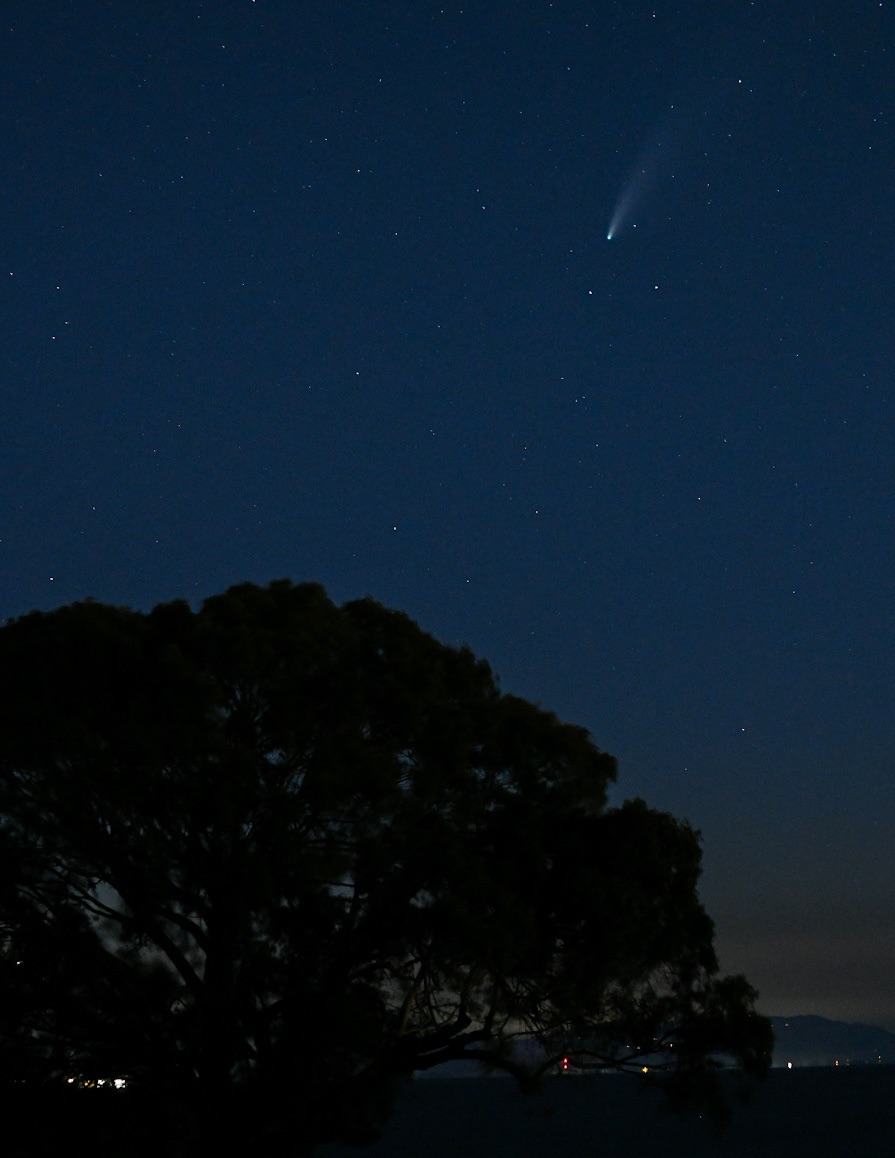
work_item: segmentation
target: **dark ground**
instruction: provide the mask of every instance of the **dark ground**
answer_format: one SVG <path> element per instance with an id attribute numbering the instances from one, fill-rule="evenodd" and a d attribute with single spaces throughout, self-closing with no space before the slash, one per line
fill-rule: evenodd
<path id="1" fill-rule="evenodd" d="M 705 1118 L 681 1118 L 664 1113 L 660 1094 L 621 1077 L 558 1077 L 542 1095 L 524 1099 L 511 1081 L 493 1078 L 416 1081 L 411 1084 L 389 1128 L 378 1143 L 364 1151 L 332 1146 L 320 1151 L 324 1158 L 464 1158 L 471 1155 L 486 1158 L 587 1158 L 704 1158 L 854 1158 L 895 1154 L 895 1067 L 877 1067 L 774 1070 L 746 1105 L 735 1107 L 731 1123 L 721 1131 Z"/>
<path id="2" fill-rule="evenodd" d="M 736 1105 L 729 1125 L 721 1129 L 706 1117 L 681 1117 L 668 1113 L 660 1093 L 633 1080 L 617 1076 L 556 1078 L 539 1096 L 524 1098 L 511 1080 L 485 1077 L 411 1081 L 380 1141 L 365 1149 L 331 1146 L 320 1149 L 319 1158 L 617 1158 L 887 1158 L 895 1153 L 895 1066 L 865 1067 L 775 1069 L 746 1105 Z M 67 1152 L 147 1158 L 195 1153 L 188 1115 L 150 1098 L 61 1091 L 34 1099 L 22 1087 L 9 1089 L 0 1106 L 4 1127 L 3 1158 L 54 1158 Z M 227 1153 L 226 1145 L 212 1145 L 211 1153 Z"/>

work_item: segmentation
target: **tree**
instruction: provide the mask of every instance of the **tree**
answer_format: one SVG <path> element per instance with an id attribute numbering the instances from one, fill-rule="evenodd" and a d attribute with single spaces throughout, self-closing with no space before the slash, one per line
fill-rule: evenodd
<path id="1" fill-rule="evenodd" d="M 260 1152 L 372 1137 L 403 1078 L 458 1058 L 486 1062 L 530 1085 L 568 1055 L 580 1067 L 651 1070 L 692 1093 L 727 1055 L 752 1074 L 769 1064 L 771 1036 L 744 978 L 719 978 L 711 923 L 697 896 L 700 842 L 691 827 L 638 801 L 606 807 L 617 766 L 582 729 L 499 689 L 489 667 L 468 650 L 445 647 L 404 616 L 367 599 L 336 607 L 319 585 L 238 585 L 193 612 L 185 602 L 164 603 L 146 614 L 89 601 L 24 617 L 0 627 L 0 856 L 9 868 L 0 897 L 6 1013 L 0 1022 L 5 1065 L 52 1082 L 73 1074 L 127 1074 L 133 1086 L 165 1093 L 191 1107 L 201 1136 L 242 1131 Z M 540 1043 L 536 1063 L 513 1046 L 523 1038 Z"/>

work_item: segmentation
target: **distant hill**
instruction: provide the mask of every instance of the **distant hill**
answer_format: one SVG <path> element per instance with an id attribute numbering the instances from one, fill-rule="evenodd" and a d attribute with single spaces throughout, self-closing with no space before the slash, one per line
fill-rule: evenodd
<path id="1" fill-rule="evenodd" d="M 789 1062 L 794 1066 L 874 1065 L 895 1063 L 895 1034 L 874 1026 L 834 1021 L 818 1016 L 771 1017 L 775 1034 L 774 1067 L 786 1067 Z"/>

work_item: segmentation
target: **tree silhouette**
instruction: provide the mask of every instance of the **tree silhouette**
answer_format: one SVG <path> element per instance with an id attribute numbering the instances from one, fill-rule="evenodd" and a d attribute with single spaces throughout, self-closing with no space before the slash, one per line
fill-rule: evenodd
<path id="1" fill-rule="evenodd" d="M 481 1061 L 506 1070 L 528 1087 L 567 1056 L 579 1067 L 640 1070 L 646 1064 L 688 1095 L 703 1090 L 723 1054 L 753 1074 L 770 1064 L 770 1024 L 753 1010 L 754 993 L 743 979 L 718 977 L 712 926 L 697 897 L 700 845 L 692 828 L 637 801 L 606 807 L 616 762 L 596 747 L 586 731 L 499 689 L 489 667 L 469 651 L 443 646 L 403 615 L 365 599 L 336 608 L 319 586 L 278 581 L 265 588 L 244 584 L 206 601 L 197 613 L 180 601 L 144 613 L 88 602 L 23 617 L 0 628 L 0 902 L 3 1072 L 53 1082 L 70 1075 L 127 1074 L 133 1087 L 164 1093 L 191 1108 L 201 1138 L 250 1139 L 258 1152 L 372 1137 L 404 1077 L 447 1061 Z M 522 1038 L 539 1042 L 538 1055 L 513 1048 Z"/>

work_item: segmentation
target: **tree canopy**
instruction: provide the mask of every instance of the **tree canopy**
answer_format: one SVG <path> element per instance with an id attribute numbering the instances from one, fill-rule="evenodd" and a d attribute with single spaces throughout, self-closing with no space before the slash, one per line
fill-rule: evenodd
<path id="1" fill-rule="evenodd" d="M 488 665 L 467 650 L 442 645 L 405 616 L 366 599 L 336 607 L 317 584 L 233 587 L 194 610 L 181 601 L 143 613 L 89 601 L 16 619 L 0 628 L 0 1063 L 3 1078 L 59 1083 L 69 1075 L 118 1075 L 183 1102 L 205 1137 L 216 1128 L 249 1133 L 258 1152 L 371 1136 L 403 1078 L 447 1061 L 487 1062 L 530 1084 L 566 1056 L 578 1067 L 649 1070 L 692 1092 L 725 1056 L 752 1074 L 769 1065 L 771 1033 L 743 977 L 719 977 L 711 922 L 699 901 L 700 838 L 687 824 L 636 801 L 607 807 L 616 766 L 584 730 L 500 689 Z"/>

